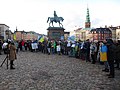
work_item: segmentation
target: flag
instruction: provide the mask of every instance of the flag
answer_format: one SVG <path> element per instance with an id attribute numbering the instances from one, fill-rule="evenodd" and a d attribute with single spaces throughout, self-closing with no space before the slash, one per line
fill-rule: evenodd
<path id="1" fill-rule="evenodd" d="M 13 39 L 16 40 L 16 34 L 14 34 Z"/>
<path id="2" fill-rule="evenodd" d="M 75 36 L 69 36 L 68 39 L 68 41 L 75 41 Z"/>
<path id="3" fill-rule="evenodd" d="M 43 36 L 42 38 L 38 41 L 42 43 L 44 40 Z"/>
<path id="4" fill-rule="evenodd" d="M 38 36 L 38 41 L 40 41 L 40 39 L 44 36 L 40 35 L 42 36 Z"/>
<path id="5" fill-rule="evenodd" d="M 44 37 L 42 36 L 39 41 L 40 42 L 42 43 L 44 41 Z"/>
<path id="6" fill-rule="evenodd" d="M 41 35 L 39 36 L 38 37 L 38 41 L 41 39 L 42 35 Z"/>

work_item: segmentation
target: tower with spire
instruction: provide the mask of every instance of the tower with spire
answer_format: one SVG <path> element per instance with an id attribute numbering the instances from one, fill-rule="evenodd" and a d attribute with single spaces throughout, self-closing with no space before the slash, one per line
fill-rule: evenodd
<path id="1" fill-rule="evenodd" d="M 16 25 L 16 27 L 16 33 L 18 30 Z"/>
<path id="2" fill-rule="evenodd" d="M 87 12 L 85 24 L 85 28 L 90 28 L 91 26 L 90 17 L 89 13 L 89 9 L 87 5 Z"/>

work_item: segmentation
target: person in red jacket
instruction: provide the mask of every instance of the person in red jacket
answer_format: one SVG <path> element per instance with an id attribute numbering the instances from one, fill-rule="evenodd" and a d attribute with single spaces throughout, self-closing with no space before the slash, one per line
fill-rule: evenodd
<path id="1" fill-rule="evenodd" d="M 25 49 L 24 45 L 25 43 L 23 39 L 21 43 L 22 47 L 22 51 L 26 50 Z"/>

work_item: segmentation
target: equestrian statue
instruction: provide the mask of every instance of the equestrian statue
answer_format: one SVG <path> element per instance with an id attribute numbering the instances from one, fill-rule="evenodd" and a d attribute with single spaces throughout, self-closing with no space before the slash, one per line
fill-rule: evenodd
<path id="1" fill-rule="evenodd" d="M 48 17 L 47 24 L 49 21 L 49 27 L 51 27 L 51 22 L 53 27 L 54 27 L 53 22 L 58 23 L 59 23 L 59 27 L 63 27 L 62 22 L 61 24 L 61 20 L 63 23 L 64 18 L 63 20 L 63 17 L 58 17 L 56 13 L 56 11 L 54 11 L 54 17 Z"/>

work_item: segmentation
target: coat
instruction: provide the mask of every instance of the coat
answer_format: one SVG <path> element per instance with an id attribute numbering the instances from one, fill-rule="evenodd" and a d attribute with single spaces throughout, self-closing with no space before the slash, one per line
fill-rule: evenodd
<path id="1" fill-rule="evenodd" d="M 9 60 L 13 60 L 17 59 L 16 54 L 16 49 L 15 45 L 10 45 L 9 48 L 10 49 L 9 56 Z"/>
<path id="2" fill-rule="evenodd" d="M 118 45 L 116 49 L 116 58 L 118 61 L 119 63 L 120 61 L 120 45 Z"/>
<path id="3" fill-rule="evenodd" d="M 113 44 L 109 44 L 111 45 L 107 45 L 108 50 L 107 54 L 108 62 L 114 62 L 116 55 L 115 56 L 116 52 L 116 46 Z"/>
<path id="4" fill-rule="evenodd" d="M 2 50 L 2 42 L 0 40 L 0 50 Z"/>
<path id="5" fill-rule="evenodd" d="M 60 45 L 57 45 L 57 52 L 61 51 L 61 49 Z"/>

